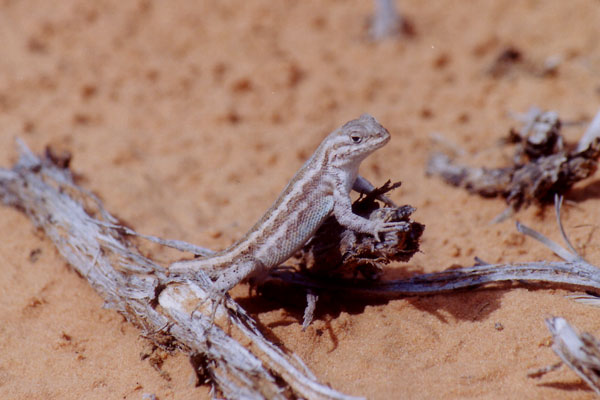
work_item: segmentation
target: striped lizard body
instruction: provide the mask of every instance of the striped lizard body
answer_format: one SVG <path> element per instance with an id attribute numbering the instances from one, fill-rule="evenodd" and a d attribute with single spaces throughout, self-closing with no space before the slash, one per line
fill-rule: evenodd
<path id="1" fill-rule="evenodd" d="M 287 185 L 273 205 L 249 231 L 246 235 L 227 249 L 206 257 L 175 262 L 169 267 L 169 275 L 192 279 L 197 270 L 203 270 L 214 282 L 216 293 L 222 295 L 246 277 L 263 275 L 271 268 L 285 261 L 307 242 L 329 215 L 333 213 L 339 223 L 349 229 L 378 237 L 380 233 L 397 229 L 402 224 L 395 222 L 372 221 L 352 213 L 350 194 L 351 189 L 365 194 L 375 189 L 367 180 L 358 175 L 359 165 L 368 155 L 385 145 L 390 139 L 390 133 L 370 115 L 364 114 L 359 118 L 348 122 L 328 135 Z M 396 206 L 384 196 L 381 200 L 392 206 Z"/>

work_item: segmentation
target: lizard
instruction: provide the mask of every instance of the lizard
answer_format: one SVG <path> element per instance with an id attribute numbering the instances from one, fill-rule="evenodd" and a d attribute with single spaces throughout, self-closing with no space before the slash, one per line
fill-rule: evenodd
<path id="1" fill-rule="evenodd" d="M 352 213 L 351 189 L 366 195 L 375 189 L 370 182 L 358 174 L 359 165 L 366 157 L 389 142 L 390 134 L 376 119 L 368 114 L 363 114 L 357 119 L 351 120 L 329 134 L 289 182 L 275 202 L 260 219 L 242 238 L 226 249 L 208 256 L 187 260 L 176 261 L 169 266 L 169 276 L 192 280 L 199 270 L 204 271 L 214 283 L 209 298 L 215 301 L 214 307 L 221 301 L 229 290 L 246 278 L 264 276 L 269 270 L 285 261 L 310 239 L 323 222 L 332 214 L 342 226 L 355 231 L 372 235 L 379 241 L 379 234 L 396 230 L 402 227 L 402 222 L 373 221 Z M 397 207 L 390 199 L 382 195 L 377 197 L 389 206 Z"/>

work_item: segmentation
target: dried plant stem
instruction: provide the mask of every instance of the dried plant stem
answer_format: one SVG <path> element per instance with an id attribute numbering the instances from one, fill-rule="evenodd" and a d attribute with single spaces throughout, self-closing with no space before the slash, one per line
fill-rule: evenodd
<path id="1" fill-rule="evenodd" d="M 38 158 L 21 142 L 20 159 L 12 169 L 0 169 L 0 201 L 24 211 L 38 228 L 43 229 L 72 267 L 82 275 L 106 301 L 106 306 L 117 310 L 131 322 L 142 329 L 145 335 L 161 346 L 171 349 L 182 349 L 201 362 L 203 371 L 227 398 L 246 398 L 250 399 L 302 397 L 312 399 L 354 399 L 319 383 L 315 377 L 295 355 L 286 354 L 261 335 L 254 322 L 233 300 L 229 299 L 219 308 L 217 317 L 227 314 L 233 326 L 253 342 L 260 351 L 252 352 L 233 339 L 212 322 L 204 310 L 193 311 L 196 304 L 206 300 L 206 293 L 198 284 L 208 287 L 211 281 L 201 273 L 195 282 L 171 282 L 161 266 L 140 254 L 127 235 L 136 233 L 120 225 L 102 206 L 97 198 L 74 183 L 69 170 L 55 166 L 50 157 Z M 163 244 L 203 254 L 210 250 L 176 241 L 167 241 L 150 237 Z"/>
<path id="2" fill-rule="evenodd" d="M 406 279 L 395 280 L 380 282 L 358 282 L 354 280 L 323 280 L 282 269 L 273 272 L 270 278 L 281 280 L 288 283 L 314 289 L 338 290 L 350 293 L 391 297 L 421 295 L 430 295 L 439 294 L 496 283 L 511 281 L 529 281 L 571 285 L 576 286 L 584 290 L 600 291 L 600 270 L 593 272 L 588 270 L 590 264 L 566 262 L 547 262 L 543 261 L 514 264 L 493 264 L 462 268 L 427 274 L 419 275 Z"/>
<path id="3" fill-rule="evenodd" d="M 332 280 L 321 280 L 302 273 L 292 272 L 288 269 L 280 269 L 273 272 L 271 278 L 292 284 L 315 289 L 339 290 L 350 293 L 384 296 L 432 295 L 497 283 L 512 281 L 524 282 L 526 281 L 575 286 L 579 289 L 600 293 L 600 269 L 584 260 L 581 256 L 575 253 L 564 232 L 560 220 L 560 210 L 562 198 L 556 197 L 556 212 L 559 228 L 563 237 L 571 251 L 566 249 L 524 225 L 517 223 L 517 228 L 520 232 L 541 242 L 549 248 L 556 254 L 566 261 L 552 262 L 545 261 L 508 264 L 485 264 L 420 275 L 405 279 L 385 281 L 363 281 L 338 279 Z"/>
<path id="4" fill-rule="evenodd" d="M 595 392 L 597 396 L 600 396 L 600 341 L 590 334 L 585 332 L 580 334 L 563 318 L 557 317 L 546 319 L 546 324 L 552 336 L 553 341 L 552 350 L 558 355 L 562 362 L 529 373 L 528 376 L 532 378 L 538 378 L 550 372 L 555 370 L 564 363 L 585 381 Z"/>

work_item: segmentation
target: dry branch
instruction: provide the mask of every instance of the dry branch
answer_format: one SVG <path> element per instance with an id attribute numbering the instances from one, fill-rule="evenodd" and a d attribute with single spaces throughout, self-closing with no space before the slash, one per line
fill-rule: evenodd
<path id="1" fill-rule="evenodd" d="M 227 398 L 271 398 L 354 399 L 319 383 L 315 377 L 296 356 L 285 353 L 264 338 L 251 318 L 230 298 L 219 308 L 217 317 L 227 315 L 237 329 L 254 343 L 258 351 L 252 352 L 233 339 L 209 319 L 203 310 L 192 312 L 197 304 L 206 298 L 205 291 L 196 284 L 210 285 L 209 278 L 200 273 L 195 283 L 170 281 L 161 266 L 140 254 L 129 236 L 133 231 L 120 225 L 103 207 L 96 197 L 76 185 L 65 163 L 57 163 L 48 151 L 45 157 L 38 158 L 21 142 L 19 160 L 11 170 L 0 169 L 0 200 L 25 212 L 37 227 L 41 228 L 55 244 L 62 255 L 104 298 L 107 307 L 114 308 L 142 330 L 144 334 L 159 345 L 171 350 L 180 349 L 190 354 L 194 363 L 202 366 L 202 373 L 207 376 Z M 165 241 L 169 245 L 202 254 L 208 250 L 176 241 Z"/>

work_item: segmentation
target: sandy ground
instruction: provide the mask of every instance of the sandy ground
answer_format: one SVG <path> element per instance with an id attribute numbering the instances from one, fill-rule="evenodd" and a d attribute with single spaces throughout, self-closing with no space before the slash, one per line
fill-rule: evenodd
<path id="1" fill-rule="evenodd" d="M 418 208 L 414 218 L 426 225 L 421 252 L 407 264 L 390 266 L 389 277 L 442 270 L 454 264 L 470 265 L 476 255 L 490 262 L 555 259 L 546 248 L 515 233 L 516 219 L 559 241 L 552 209 L 533 207 L 498 225 L 488 223 L 506 207 L 501 199 L 484 200 L 424 176 L 424 165 L 431 147 L 429 134 L 437 131 L 475 153 L 491 148 L 515 123 L 506 113 L 524 111 L 532 104 L 558 111 L 565 121 L 589 118 L 597 111 L 600 94 L 600 9 L 594 0 L 436 2 L 402 1 L 402 9 L 413 21 L 417 34 L 412 38 L 373 43 L 365 39 L 365 23 L 373 5 L 367 1 L 128 1 L 2 1 L 0 10 L 0 164 L 8 167 L 17 157 L 13 139 L 20 137 L 38 152 L 48 145 L 73 152 L 72 168 L 83 176 L 83 184 L 101 197 L 107 208 L 139 231 L 217 248 L 225 247 L 241 235 L 259 217 L 328 131 L 366 111 L 374 115 L 392 134 L 392 142 L 364 162 L 361 173 L 376 184 L 389 179 L 404 181 L 392 199 Z M 600 335 L 600 311 L 565 299 L 566 290 L 519 286 L 421 298 L 405 298 L 382 303 L 343 300 L 332 296 L 319 303 L 317 318 L 305 333 L 300 327 L 303 304 L 290 304 L 279 298 L 255 298 L 243 285 L 232 291 L 272 335 L 301 357 L 322 381 L 341 391 L 370 398 L 483 398 L 590 399 L 594 394 L 566 367 L 535 381 L 526 377 L 527 371 L 556 362 L 543 318 L 562 315 L 581 329 Z M 115 311 L 102 309 L 102 299 L 66 265 L 50 243 L 17 210 L 0 207 L 0 399 L 140 399 L 144 393 L 155 393 L 159 399 L 209 398 L 209 387 L 193 387 L 192 369 L 185 356 L 155 353 L 147 341 Z M 590 261 L 600 264 L 598 238 L 600 179 L 593 177 L 577 185 L 567 196 L 577 204 L 564 208 L 565 227 L 576 246 Z M 563 60 L 554 76 L 541 77 L 530 67 L 516 67 L 497 79 L 486 73 L 498 53 L 514 45 L 534 67 L 553 55 Z M 565 128 L 567 139 L 577 140 L 583 127 Z"/>

